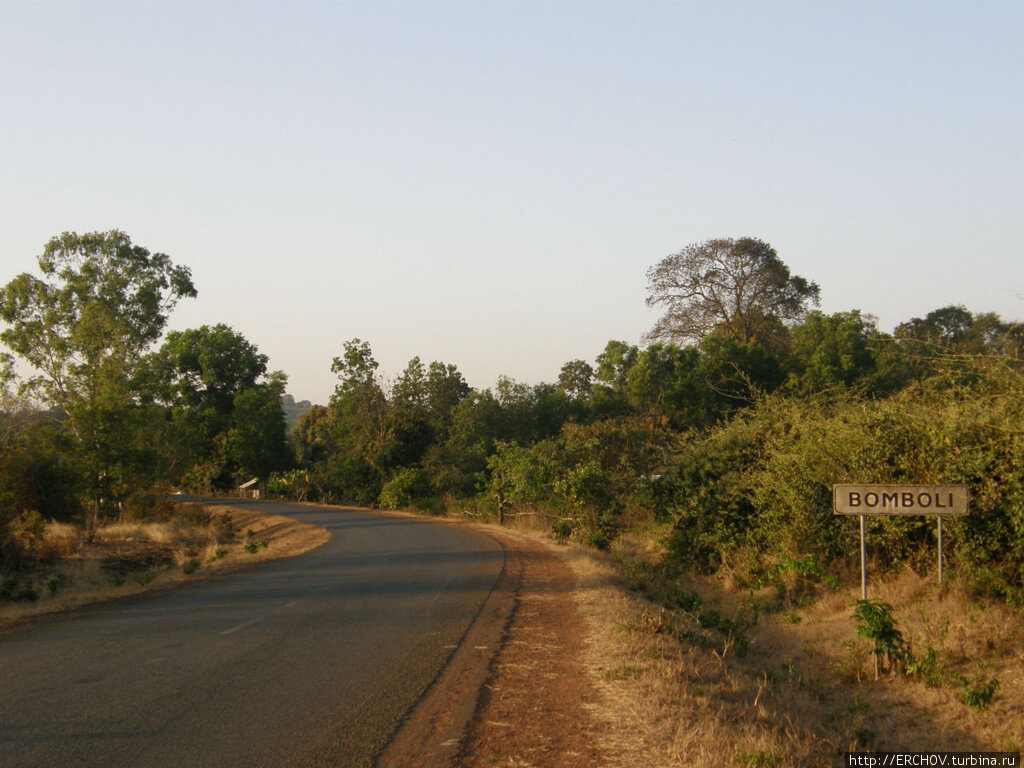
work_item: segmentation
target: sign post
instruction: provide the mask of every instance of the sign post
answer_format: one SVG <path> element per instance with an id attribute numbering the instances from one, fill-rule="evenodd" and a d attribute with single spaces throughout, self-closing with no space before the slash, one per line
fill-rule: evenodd
<path id="1" fill-rule="evenodd" d="M 966 485 L 920 485 L 836 484 L 833 488 L 833 509 L 835 514 L 860 516 L 862 599 L 867 600 L 866 574 L 865 515 L 917 515 L 936 516 L 938 520 L 938 580 L 941 585 L 943 578 L 943 535 L 942 522 L 944 516 L 966 516 L 968 512 L 968 489 Z"/>
<path id="2" fill-rule="evenodd" d="M 860 538 L 861 581 L 862 583 L 862 600 L 867 600 L 866 577 L 865 535 L 865 517 L 863 514 L 859 516 Z"/>

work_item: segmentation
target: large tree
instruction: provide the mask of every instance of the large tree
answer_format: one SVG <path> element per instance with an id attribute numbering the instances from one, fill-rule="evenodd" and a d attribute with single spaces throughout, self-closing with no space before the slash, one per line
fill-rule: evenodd
<path id="1" fill-rule="evenodd" d="M 379 364 L 373 357 L 371 345 L 356 338 L 344 343 L 344 353 L 333 360 L 331 370 L 340 378 L 328 405 L 332 443 L 326 460 L 331 481 L 344 500 L 370 504 L 376 500 L 386 473 L 390 467 L 394 443 L 394 433 L 389 403 L 376 373 Z"/>
<path id="2" fill-rule="evenodd" d="M 716 239 L 687 246 L 677 253 L 670 255 L 648 270 L 648 306 L 665 308 L 665 314 L 648 334 L 649 339 L 679 343 L 698 343 L 706 336 L 713 334 L 730 337 L 742 344 L 777 345 L 784 336 L 785 325 L 802 318 L 809 304 L 818 305 L 819 286 L 791 273 L 772 247 L 758 238 Z"/>
<path id="3" fill-rule="evenodd" d="M 267 373 L 268 357 L 242 335 L 223 324 L 169 333 L 158 351 L 145 357 L 140 365 L 139 386 L 144 396 L 166 409 L 165 427 L 170 436 L 160 447 L 175 476 L 192 467 L 191 476 L 223 488 L 256 475 L 263 477 L 286 464 L 284 413 L 281 398 L 286 378 L 282 372 Z"/>
<path id="4" fill-rule="evenodd" d="M 0 290 L 0 318 L 9 326 L 0 333 L 0 340 L 36 370 L 29 381 L 38 396 L 65 415 L 67 425 L 77 441 L 97 511 L 101 503 L 122 496 L 131 466 L 138 470 L 138 455 L 129 455 L 139 423 L 132 384 L 140 358 L 161 335 L 170 312 L 180 298 L 197 295 L 188 268 L 174 265 L 168 256 L 133 244 L 124 232 L 66 233 L 50 240 L 37 260 L 43 277 L 22 273 Z"/>
<path id="5" fill-rule="evenodd" d="M 904 345 L 921 352 L 940 352 L 966 354 L 998 354 L 1020 360 L 1024 351 L 1024 324 L 1004 322 L 996 313 L 973 314 L 961 305 L 943 307 L 930 312 L 923 318 L 914 318 L 897 326 L 893 335 Z"/>
<path id="6" fill-rule="evenodd" d="M 0 339 L 39 372 L 30 381 L 44 398 L 67 414 L 73 431 L 80 437 L 82 413 L 98 402 L 105 387 L 120 386 L 131 376 L 140 357 L 161 336 L 170 312 L 180 298 L 196 296 L 189 268 L 174 265 L 168 256 L 132 244 L 130 238 L 121 231 L 80 234 L 67 232 L 50 240 L 38 260 L 42 279 L 24 272 L 5 286 L 0 296 L 0 318 L 10 326 L 0 333 Z"/>

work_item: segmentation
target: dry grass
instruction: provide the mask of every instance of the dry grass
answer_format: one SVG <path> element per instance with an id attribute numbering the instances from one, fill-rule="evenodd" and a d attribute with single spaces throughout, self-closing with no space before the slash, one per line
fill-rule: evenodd
<path id="1" fill-rule="evenodd" d="M 38 600 L 0 603 L 0 627 L 31 616 L 66 610 L 89 603 L 129 595 L 269 559 L 293 556 L 317 547 L 330 537 L 326 530 L 288 518 L 222 506 L 188 510 L 167 520 L 145 523 L 115 522 L 97 529 L 91 537 L 74 525 L 50 522 L 43 539 L 34 547 L 35 564 L 32 571 L 18 576 L 37 593 Z"/>
<path id="2" fill-rule="evenodd" d="M 875 682 L 868 641 L 857 637 L 852 608 L 860 589 L 821 593 L 810 605 L 763 615 L 739 642 L 700 626 L 681 611 L 669 611 L 642 597 L 643 584 L 627 577 L 614 556 L 569 547 L 561 550 L 578 575 L 580 608 L 591 629 L 586 662 L 602 695 L 601 709 L 609 747 L 641 765 L 668 766 L 770 765 L 775 766 L 840 765 L 847 750 L 1020 750 L 1024 744 L 1024 625 L 1020 615 L 1001 605 L 978 605 L 953 584 L 940 588 L 911 573 L 870 585 L 870 594 L 892 604 L 898 625 L 919 657 L 931 646 L 937 653 L 942 683 L 929 688 L 922 678 L 884 677 Z M 973 680 L 978 673 L 1000 679 L 1001 687 L 988 710 L 970 709 L 958 699 L 957 674 Z M 741 609 L 749 596 L 712 581 L 690 583 L 685 586 L 726 615 Z M 626 541 L 618 556 L 657 555 L 652 545 Z"/>

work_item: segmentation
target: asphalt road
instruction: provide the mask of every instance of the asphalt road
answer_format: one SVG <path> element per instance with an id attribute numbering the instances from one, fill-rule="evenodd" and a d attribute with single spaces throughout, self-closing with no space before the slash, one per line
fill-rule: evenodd
<path id="1" fill-rule="evenodd" d="M 488 537 L 456 527 L 363 512 L 273 504 L 272 511 L 326 527 L 334 537 L 314 552 L 149 597 L 114 604 L 18 630 L 0 639 L 0 767 L 75 768 L 369 766 L 405 714 L 440 671 L 499 577 L 505 557 L 499 545 Z"/>

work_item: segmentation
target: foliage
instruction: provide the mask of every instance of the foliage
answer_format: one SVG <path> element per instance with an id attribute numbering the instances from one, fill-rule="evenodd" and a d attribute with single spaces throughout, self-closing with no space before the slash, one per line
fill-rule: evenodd
<path id="1" fill-rule="evenodd" d="M 972 682 L 962 675 L 957 675 L 957 680 L 960 689 L 957 697 L 967 706 L 973 709 L 987 709 L 1001 685 L 997 676 L 987 680 L 980 674 Z"/>
<path id="2" fill-rule="evenodd" d="M 593 367 L 587 362 L 583 360 L 574 360 L 566 363 L 561 368 L 558 379 L 558 386 L 571 401 L 585 403 L 589 401 L 595 372 Z"/>
<path id="3" fill-rule="evenodd" d="M 409 507 L 416 501 L 429 495 L 430 487 L 426 474 L 422 469 L 414 468 L 405 468 L 395 472 L 389 480 L 384 483 L 379 497 L 379 501 L 383 509 L 399 510 Z"/>
<path id="4" fill-rule="evenodd" d="M 607 549 L 619 531 L 618 520 L 618 505 L 613 494 L 611 477 L 595 460 L 566 469 L 552 485 L 554 495 L 568 519 L 571 529 L 585 544 L 601 549 Z"/>
<path id="5" fill-rule="evenodd" d="M 488 479 L 487 494 L 496 499 L 499 506 L 505 503 L 523 505 L 547 501 L 551 494 L 551 487 L 557 476 L 557 471 L 552 454 L 553 445 L 549 443 L 536 445 L 531 449 L 524 448 L 513 442 L 499 444 L 496 451 L 487 461 Z"/>
<path id="6" fill-rule="evenodd" d="M 196 296 L 188 268 L 174 265 L 168 256 L 132 244 L 122 231 L 83 234 L 65 233 L 50 240 L 38 260 L 42 278 L 22 273 L 0 291 L 0 318 L 8 325 L 0 339 L 37 372 L 26 382 L 36 395 L 61 412 L 77 444 L 77 455 L 95 512 L 110 511 L 128 487 L 148 469 L 145 442 L 139 436 L 148 422 L 134 406 L 136 392 L 133 387 L 140 358 L 162 333 L 170 311 L 181 297 Z"/>
<path id="7" fill-rule="evenodd" d="M 837 313 L 829 316 L 817 311 L 810 312 L 803 321 L 792 329 L 792 337 L 789 388 L 803 394 L 848 390 L 873 377 L 877 368 L 874 352 L 869 342 L 878 335 L 873 318 L 865 317 L 857 310 L 846 313 Z"/>
<path id="8" fill-rule="evenodd" d="M 896 327 L 895 337 L 915 349 L 920 353 L 995 354 L 1020 360 L 1024 351 L 1024 324 L 1003 322 L 995 313 L 974 314 L 962 306 L 947 306 L 930 312 L 923 318 L 914 318 Z"/>
<path id="9" fill-rule="evenodd" d="M 269 540 L 255 537 L 255 532 L 250 529 L 246 531 L 246 542 L 243 546 L 243 549 L 249 554 L 256 554 L 258 551 L 265 550 L 269 547 Z"/>
<path id="10" fill-rule="evenodd" d="M 831 485 L 842 482 L 967 484 L 971 493 L 971 515 L 947 521 L 950 565 L 980 588 L 1015 601 L 1024 587 L 1019 567 L 1024 549 L 1024 374 L 1006 360 L 989 358 L 965 360 L 940 358 L 933 362 L 931 376 L 886 399 L 793 397 L 780 393 L 759 399 L 754 406 L 704 434 L 694 434 L 679 441 L 666 479 L 673 491 L 672 511 L 678 521 L 669 540 L 671 559 L 677 566 L 715 569 L 748 547 L 767 555 L 800 557 L 811 553 L 827 564 L 857 550 L 856 522 L 831 513 Z M 884 566 L 907 561 L 929 567 L 934 547 L 934 521 L 916 517 L 880 516 L 868 520 L 868 543 L 874 558 Z"/>
<path id="11" fill-rule="evenodd" d="M 315 484 L 315 476 L 312 469 L 293 469 L 283 473 L 274 473 L 268 478 L 267 485 L 268 492 L 276 496 L 291 499 L 302 502 L 312 498 L 319 498 L 322 494 Z"/>
<path id="12" fill-rule="evenodd" d="M 142 362 L 140 377 L 153 398 L 165 405 L 192 410 L 211 419 L 223 419 L 222 424 L 214 424 L 214 432 L 223 431 L 233 409 L 234 398 L 246 389 L 253 387 L 266 372 L 268 358 L 240 334 L 223 324 L 168 333 L 158 352 L 148 356 Z"/>
<path id="13" fill-rule="evenodd" d="M 276 371 L 271 374 L 265 382 L 243 389 L 234 398 L 231 429 L 228 433 L 231 457 L 235 468 L 234 479 L 240 481 L 253 477 L 267 477 L 273 472 L 284 469 L 290 462 L 287 448 L 285 416 L 280 402 L 287 380 L 282 372 Z"/>
<path id="14" fill-rule="evenodd" d="M 873 642 L 875 656 L 885 660 L 893 672 L 900 670 L 910 655 L 909 647 L 895 624 L 892 614 L 893 609 L 891 605 L 876 599 L 857 600 L 853 615 L 857 622 L 857 634 Z"/>

